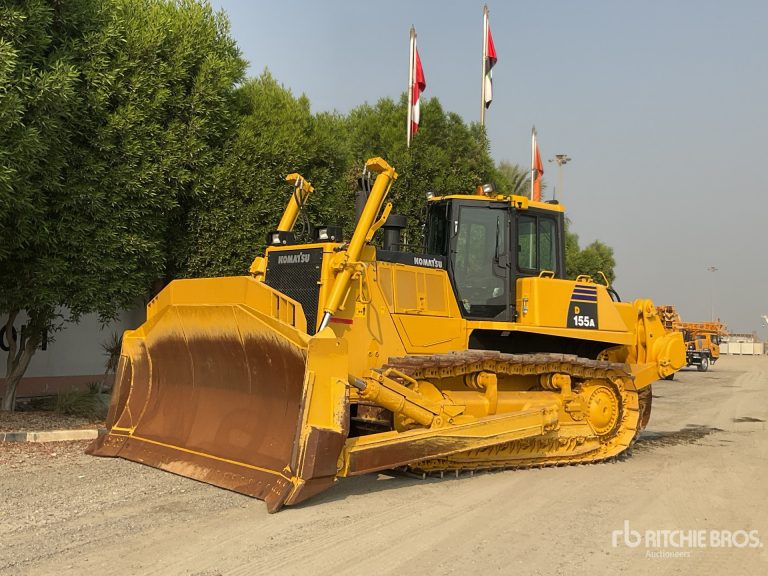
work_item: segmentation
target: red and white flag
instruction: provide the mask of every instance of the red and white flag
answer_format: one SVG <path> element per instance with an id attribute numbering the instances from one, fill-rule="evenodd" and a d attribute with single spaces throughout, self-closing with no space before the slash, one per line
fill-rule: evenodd
<path id="1" fill-rule="evenodd" d="M 415 29 L 411 27 L 410 43 L 409 88 L 408 130 L 407 135 L 407 142 L 409 146 L 412 136 L 416 134 L 418 130 L 420 122 L 420 95 L 424 92 L 426 85 L 425 79 L 418 50 L 416 46 L 416 36 Z"/>
<path id="2" fill-rule="evenodd" d="M 414 46 L 414 78 L 411 90 L 411 105 L 413 109 L 412 116 L 412 135 L 416 134 L 419 126 L 420 118 L 420 96 L 426 87 L 426 83 L 418 51 Z"/>
<path id="3" fill-rule="evenodd" d="M 532 166 L 531 170 L 532 184 L 532 199 L 536 201 L 541 201 L 541 183 L 544 172 L 543 164 L 541 158 L 536 136 L 535 126 L 532 130 Z"/>
<path id="4" fill-rule="evenodd" d="M 486 109 L 490 106 L 493 97 L 492 92 L 492 69 L 497 61 L 497 56 L 488 20 L 488 12 L 486 6 L 484 20 L 485 28 L 484 37 L 485 35 L 484 58 L 484 105 Z"/>

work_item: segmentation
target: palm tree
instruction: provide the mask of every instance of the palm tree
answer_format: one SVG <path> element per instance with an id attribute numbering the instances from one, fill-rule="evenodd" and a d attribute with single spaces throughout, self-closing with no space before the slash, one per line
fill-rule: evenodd
<path id="1" fill-rule="evenodd" d="M 526 196 L 530 196 L 530 171 L 523 168 L 519 165 L 510 163 L 506 161 L 501 161 L 498 166 L 498 171 L 504 180 L 499 186 L 502 191 L 515 195 Z"/>

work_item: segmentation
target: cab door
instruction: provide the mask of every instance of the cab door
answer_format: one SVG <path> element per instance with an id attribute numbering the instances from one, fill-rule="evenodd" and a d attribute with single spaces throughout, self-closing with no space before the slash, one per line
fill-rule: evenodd
<path id="1" fill-rule="evenodd" d="M 451 221 L 452 226 L 449 255 L 449 268 L 460 310 L 464 318 L 506 321 L 513 317 L 511 310 L 514 299 L 510 291 L 512 287 L 510 273 L 512 259 L 509 251 L 510 223 L 510 209 L 508 203 L 494 202 L 458 202 L 454 203 Z"/>

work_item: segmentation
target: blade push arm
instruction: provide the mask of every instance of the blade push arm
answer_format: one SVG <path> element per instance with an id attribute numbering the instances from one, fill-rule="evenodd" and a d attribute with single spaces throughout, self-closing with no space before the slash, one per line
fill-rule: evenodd
<path id="1" fill-rule="evenodd" d="M 318 331 L 322 330 L 328 323 L 331 317 L 339 308 L 344 299 L 354 272 L 353 264 L 358 261 L 367 239 L 369 232 L 373 226 L 389 191 L 398 174 L 383 158 L 378 157 L 367 160 L 366 169 L 377 174 L 375 182 L 356 227 L 348 247 L 345 252 L 340 267 L 341 271 L 336 277 L 325 305 L 323 317 Z"/>
<path id="2" fill-rule="evenodd" d="M 292 231 L 300 211 L 314 189 L 310 182 L 297 173 L 293 173 L 286 176 L 286 181 L 294 186 L 294 191 L 277 228 L 278 231 L 283 231 L 288 232 Z"/>
<path id="3" fill-rule="evenodd" d="M 293 173 L 286 176 L 286 181 L 290 184 L 294 186 L 294 190 L 277 228 L 278 232 L 291 232 L 302 208 L 314 190 L 314 188 L 310 182 L 297 173 Z M 266 260 L 263 256 L 259 256 L 254 259 L 248 271 L 257 279 L 263 279 L 266 271 Z"/>

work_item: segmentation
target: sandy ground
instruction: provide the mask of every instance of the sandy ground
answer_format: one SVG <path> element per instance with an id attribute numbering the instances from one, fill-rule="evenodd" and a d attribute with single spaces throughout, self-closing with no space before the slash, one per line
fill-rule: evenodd
<path id="1" fill-rule="evenodd" d="M 684 370 L 675 381 L 654 384 L 654 412 L 648 429 L 628 461 L 573 467 L 490 473 L 470 477 L 418 480 L 374 475 L 342 481 L 333 489 L 300 506 L 269 516 L 262 502 L 122 460 L 93 458 L 80 454 L 86 443 L 49 444 L 23 452 L 7 453 L 0 466 L 0 574 L 141 574 L 210 576 L 264 574 L 588 574 L 767 574 L 768 566 L 768 357 L 725 357 L 706 374 Z M 712 546 L 731 536 L 730 546 Z M 669 529 L 667 547 L 658 545 Z"/>

